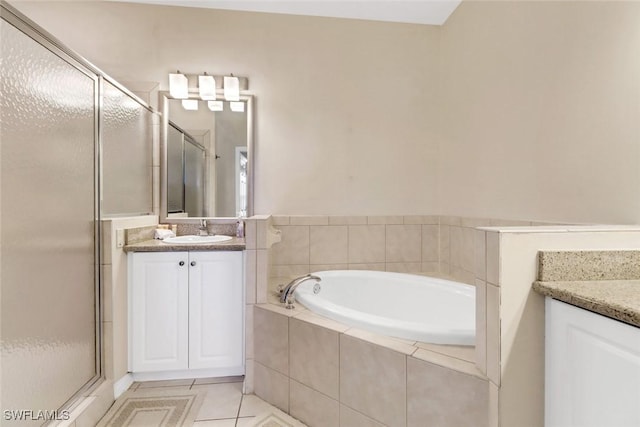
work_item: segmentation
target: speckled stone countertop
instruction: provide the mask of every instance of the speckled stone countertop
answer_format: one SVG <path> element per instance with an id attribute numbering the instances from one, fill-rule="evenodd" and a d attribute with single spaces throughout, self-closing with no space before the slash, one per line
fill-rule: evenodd
<path id="1" fill-rule="evenodd" d="M 168 244 L 154 239 L 125 245 L 123 249 L 126 252 L 163 252 L 186 251 L 241 251 L 245 249 L 245 242 L 244 238 L 237 238 L 235 237 L 230 240 L 225 242 L 208 244 Z"/>
<path id="2" fill-rule="evenodd" d="M 548 282 L 538 281 L 533 284 L 533 289 L 542 294 L 576 306 L 635 326 L 640 328 L 640 280 L 601 280 L 599 281 L 562 281 Z"/>
<path id="3" fill-rule="evenodd" d="M 541 251 L 538 255 L 538 280 L 533 285 L 533 289 L 542 294 L 553 298 L 635 326 L 640 328 L 640 250 L 615 250 L 595 251 Z"/>

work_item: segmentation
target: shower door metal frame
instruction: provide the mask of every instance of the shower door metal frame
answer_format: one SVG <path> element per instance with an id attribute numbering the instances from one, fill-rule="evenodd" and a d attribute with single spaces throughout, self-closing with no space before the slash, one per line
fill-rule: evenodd
<path id="1" fill-rule="evenodd" d="M 94 88 L 94 244 L 95 320 L 96 324 L 95 349 L 96 353 L 95 368 L 96 373 L 88 382 L 66 401 L 60 409 L 71 409 L 80 402 L 80 397 L 87 396 L 103 378 L 103 369 L 104 365 L 102 347 L 102 307 L 100 295 L 101 285 L 101 245 L 102 241 L 101 224 L 101 196 L 100 189 L 101 143 L 99 122 L 100 106 L 100 76 L 104 74 L 86 60 L 66 47 L 57 39 L 48 33 L 5 1 L 0 0 L 0 18 L 16 28 L 37 43 L 67 63 L 93 80 Z"/>

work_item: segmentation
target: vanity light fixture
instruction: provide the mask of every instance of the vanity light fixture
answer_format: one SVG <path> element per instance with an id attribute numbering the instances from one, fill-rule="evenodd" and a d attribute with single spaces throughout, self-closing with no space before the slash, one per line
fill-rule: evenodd
<path id="1" fill-rule="evenodd" d="M 198 86 L 200 98 L 207 101 L 216 100 L 216 83 L 214 77 L 206 74 L 206 72 L 202 75 L 198 75 Z"/>
<path id="2" fill-rule="evenodd" d="M 188 99 L 188 80 L 186 76 L 181 74 L 178 69 L 177 73 L 169 73 L 169 91 L 171 96 L 176 99 Z"/>
<path id="3" fill-rule="evenodd" d="M 213 112 L 219 111 L 223 111 L 224 107 L 223 106 L 223 101 L 208 101 L 207 104 L 209 109 Z"/>
<path id="4" fill-rule="evenodd" d="M 231 76 L 224 76 L 224 96 L 227 101 L 240 101 L 240 88 L 239 79 L 231 74 Z"/>
<path id="5" fill-rule="evenodd" d="M 244 112 L 245 110 L 245 106 L 244 102 L 230 102 L 230 107 L 231 111 L 236 112 Z"/>
<path id="6" fill-rule="evenodd" d="M 197 111 L 198 109 L 198 105 L 199 101 L 196 99 L 183 99 L 182 101 L 182 105 L 185 110 L 193 111 Z"/>

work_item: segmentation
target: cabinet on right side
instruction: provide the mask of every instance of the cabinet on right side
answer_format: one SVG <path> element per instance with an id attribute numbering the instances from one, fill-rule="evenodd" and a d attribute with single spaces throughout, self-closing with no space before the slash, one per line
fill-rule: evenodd
<path id="1" fill-rule="evenodd" d="M 577 307 L 546 297 L 545 332 L 545 427 L 640 427 L 640 328 L 635 327 Z"/>

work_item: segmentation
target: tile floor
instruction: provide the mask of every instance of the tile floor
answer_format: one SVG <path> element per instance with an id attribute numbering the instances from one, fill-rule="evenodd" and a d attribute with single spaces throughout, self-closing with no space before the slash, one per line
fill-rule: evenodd
<path id="1" fill-rule="evenodd" d="M 196 417 L 193 427 L 252 427 L 256 421 L 256 416 L 261 415 L 268 411 L 277 411 L 276 408 L 254 395 L 242 395 L 243 377 L 227 377 L 223 378 L 191 379 L 183 380 L 138 382 L 133 384 L 129 389 L 134 391 L 155 388 L 184 390 L 195 389 L 206 390 L 206 397 Z"/>

